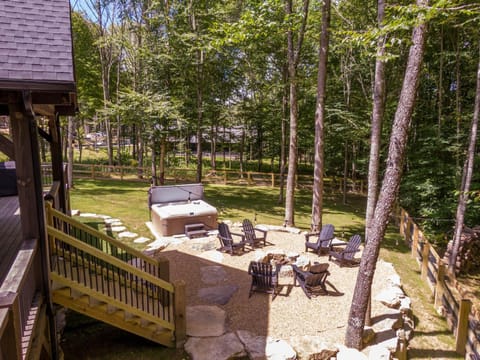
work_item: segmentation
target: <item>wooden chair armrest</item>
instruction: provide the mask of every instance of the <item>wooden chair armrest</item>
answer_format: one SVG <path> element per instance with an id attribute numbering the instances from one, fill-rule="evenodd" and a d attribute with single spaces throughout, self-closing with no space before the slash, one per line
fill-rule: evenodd
<path id="1" fill-rule="evenodd" d="M 317 236 L 318 237 L 320 233 L 316 232 L 318 233 L 309 233 L 305 234 L 305 238 L 306 242 L 308 242 L 310 237 L 315 236 Z"/>
<path id="2" fill-rule="evenodd" d="M 257 231 L 261 232 L 265 235 L 267 234 L 268 230 L 266 230 L 258 228 L 255 227 L 254 230 Z"/>
<path id="3" fill-rule="evenodd" d="M 245 236 L 246 235 L 238 233 L 232 232 L 229 233 L 233 236 L 236 236 L 241 237 L 242 241 L 244 240 Z"/>

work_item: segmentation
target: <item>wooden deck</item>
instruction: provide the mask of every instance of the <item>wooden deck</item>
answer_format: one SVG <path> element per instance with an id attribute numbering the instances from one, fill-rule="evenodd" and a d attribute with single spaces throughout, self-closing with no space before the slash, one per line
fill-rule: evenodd
<path id="1" fill-rule="evenodd" d="M 5 278 L 14 259 L 21 245 L 22 241 L 19 201 L 17 196 L 9 196 L 7 197 L 0 197 L 0 275 L 0 283 L 2 283 Z"/>

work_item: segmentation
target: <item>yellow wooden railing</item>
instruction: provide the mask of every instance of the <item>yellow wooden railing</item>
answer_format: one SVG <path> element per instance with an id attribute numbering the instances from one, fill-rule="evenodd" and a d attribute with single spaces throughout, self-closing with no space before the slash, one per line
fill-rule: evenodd
<path id="1" fill-rule="evenodd" d="M 173 284 L 169 283 L 168 260 L 156 260 L 114 239 L 55 210 L 47 202 L 47 229 L 49 240 L 51 272 L 51 277 L 53 281 L 67 287 L 72 288 L 99 301 L 123 310 L 142 319 L 172 331 L 176 343 L 183 341 L 185 330 L 185 314 L 184 283 Z"/>

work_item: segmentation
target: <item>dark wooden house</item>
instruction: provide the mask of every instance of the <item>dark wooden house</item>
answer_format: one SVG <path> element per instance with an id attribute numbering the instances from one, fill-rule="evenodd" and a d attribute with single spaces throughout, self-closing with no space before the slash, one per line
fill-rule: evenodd
<path id="1" fill-rule="evenodd" d="M 0 150 L 10 161 L 0 166 L 0 360 L 21 359 L 56 359 L 62 357 L 56 329 L 54 304 L 71 309 L 167 346 L 178 346 L 185 339 L 185 299 L 184 284 L 170 284 L 168 261 L 153 259 L 104 234 L 77 222 L 69 216 L 69 195 L 65 181 L 59 121 L 60 116 L 75 114 L 76 102 L 69 0 L 9 0 L 0 2 L 0 119 L 8 119 L 8 131 L 0 131 Z M 49 143 L 49 164 L 41 164 L 39 144 L 41 138 Z M 42 181 L 42 169 L 45 165 L 52 171 L 49 182 Z"/>

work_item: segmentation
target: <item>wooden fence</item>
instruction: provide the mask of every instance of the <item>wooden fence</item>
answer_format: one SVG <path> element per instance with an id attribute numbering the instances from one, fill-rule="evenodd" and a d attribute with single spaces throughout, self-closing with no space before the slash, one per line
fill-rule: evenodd
<path id="1" fill-rule="evenodd" d="M 90 164 L 82 164 L 74 163 L 73 168 L 74 178 L 124 180 L 150 182 L 152 178 L 152 173 L 151 168 L 147 167 L 112 166 L 108 165 Z M 204 172 L 202 178 L 202 182 L 229 185 L 264 186 L 275 187 L 280 185 L 280 173 L 267 173 L 247 171 L 242 172 L 233 170 L 223 170 L 209 170 Z M 196 181 L 196 169 L 174 168 L 169 167 L 165 169 L 165 180 L 166 184 L 189 183 Z M 333 178 L 324 178 L 324 186 L 327 191 L 337 192 L 342 191 L 344 186 L 343 178 Z M 366 193 L 366 186 L 364 180 L 355 180 L 347 179 L 346 187 L 348 192 Z M 307 188 L 312 187 L 313 181 L 313 175 L 297 175 L 296 180 L 297 188 Z"/>
<path id="2" fill-rule="evenodd" d="M 432 298 L 436 309 L 440 309 L 455 337 L 456 343 L 456 352 L 460 354 L 465 355 L 465 359 L 476 360 L 480 360 L 480 321 L 477 311 L 472 306 L 471 300 L 462 297 L 455 285 L 455 280 L 449 279 L 446 269 L 446 265 L 425 236 L 419 227 L 405 210 L 401 209 L 399 214 L 400 218 L 400 232 L 411 249 L 411 256 L 416 259 L 420 268 L 420 275 L 423 281 L 427 283 L 433 294 Z"/>

